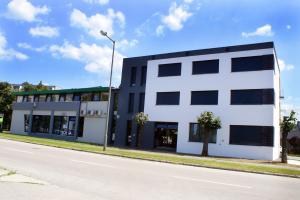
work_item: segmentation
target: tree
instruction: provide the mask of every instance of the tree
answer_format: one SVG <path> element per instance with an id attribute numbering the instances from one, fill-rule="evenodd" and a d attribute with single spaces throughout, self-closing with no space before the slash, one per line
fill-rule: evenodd
<path id="1" fill-rule="evenodd" d="M 140 112 L 135 115 L 135 120 L 138 126 L 138 139 L 137 143 L 138 145 L 136 146 L 140 147 L 141 143 L 142 136 L 144 125 L 148 122 L 149 118 L 148 120 L 148 115 L 143 113 L 144 112 Z"/>
<path id="2" fill-rule="evenodd" d="M 288 133 L 292 131 L 296 126 L 297 123 L 296 112 L 292 110 L 289 115 L 290 116 L 285 116 L 282 121 L 280 125 L 281 129 L 282 137 L 281 144 L 282 142 L 282 149 L 281 162 L 283 163 L 287 163 L 287 139 Z"/>
<path id="3" fill-rule="evenodd" d="M 35 86 L 29 83 L 29 82 L 26 82 L 22 83 L 23 88 L 22 86 L 22 91 L 27 92 L 34 91 L 35 90 Z"/>
<path id="4" fill-rule="evenodd" d="M 37 86 L 35 86 L 35 90 L 39 91 L 48 90 L 48 88 L 45 84 L 44 86 L 41 80 Z"/>
<path id="5" fill-rule="evenodd" d="M 15 97 L 14 96 L 12 93 L 12 88 L 10 84 L 6 82 L 0 82 L 0 113 L 3 113 L 4 115 L 3 127 L 10 129 L 9 128 L 11 120 L 12 106 L 12 102 L 13 102 Z"/>
<path id="6" fill-rule="evenodd" d="M 203 130 L 203 141 L 202 156 L 208 156 L 208 142 L 210 135 L 211 134 L 213 130 L 220 129 L 221 127 L 221 122 L 219 117 L 215 117 L 213 113 L 211 112 L 206 111 L 202 113 L 201 114 L 197 119 L 197 120 L 200 127 L 198 129 L 199 131 L 201 126 L 202 130 Z"/>

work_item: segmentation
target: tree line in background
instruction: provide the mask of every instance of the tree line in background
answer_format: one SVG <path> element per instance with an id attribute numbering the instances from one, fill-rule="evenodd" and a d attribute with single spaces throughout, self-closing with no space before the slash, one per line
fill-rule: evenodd
<path id="1" fill-rule="evenodd" d="M 10 126 L 12 114 L 12 104 L 15 99 L 14 92 L 16 92 L 13 87 L 13 85 L 7 82 L 0 82 L 0 113 L 5 115 L 4 116 L 3 125 L 3 129 L 8 130 L 10 129 Z M 20 91 L 30 92 L 31 91 L 38 91 L 47 90 L 48 88 L 45 84 L 44 86 L 41 80 L 38 85 L 34 85 L 27 82 L 21 83 L 22 87 Z"/>

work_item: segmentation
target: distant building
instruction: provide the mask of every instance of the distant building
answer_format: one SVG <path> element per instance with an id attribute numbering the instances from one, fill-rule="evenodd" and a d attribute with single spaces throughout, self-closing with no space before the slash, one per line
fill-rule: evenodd
<path id="1" fill-rule="evenodd" d="M 22 91 L 23 87 L 23 85 L 21 84 L 11 84 L 13 91 L 17 92 Z M 57 90 L 62 88 L 57 87 L 59 86 L 49 85 L 44 85 L 46 86 L 48 90 Z M 38 85 L 34 85 L 32 86 L 36 86 Z"/>

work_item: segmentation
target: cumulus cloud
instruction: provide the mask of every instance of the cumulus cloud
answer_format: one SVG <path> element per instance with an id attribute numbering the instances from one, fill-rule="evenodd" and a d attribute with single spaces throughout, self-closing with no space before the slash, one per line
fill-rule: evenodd
<path id="1" fill-rule="evenodd" d="M 32 4 L 27 0 L 11 0 L 7 5 L 7 12 L 6 16 L 9 18 L 17 20 L 30 22 L 37 21 L 37 16 L 40 15 L 44 15 L 50 12 L 50 9 L 46 6 L 45 5 L 41 6 L 35 6 Z"/>
<path id="2" fill-rule="evenodd" d="M 273 36 L 274 34 L 274 32 L 272 30 L 272 26 L 270 24 L 266 24 L 266 25 L 259 27 L 253 32 L 242 32 L 242 36 L 248 38 L 246 37 L 259 36 Z"/>
<path id="3" fill-rule="evenodd" d="M 294 69 L 294 65 L 290 64 L 286 64 L 284 60 L 280 59 L 278 59 L 278 61 L 279 67 L 281 71 L 289 71 Z"/>
<path id="4" fill-rule="evenodd" d="M 175 31 L 181 30 L 183 28 L 183 24 L 186 20 L 192 16 L 192 14 L 193 13 L 189 12 L 189 8 L 188 6 L 184 4 L 180 5 L 177 5 L 176 2 L 173 2 L 170 7 L 169 10 L 169 14 L 165 16 L 162 16 L 162 23 L 170 29 L 170 30 Z"/>
<path id="5" fill-rule="evenodd" d="M 120 28 L 124 28 L 125 24 L 125 17 L 123 13 L 119 11 L 116 11 L 116 12 L 112 9 L 108 9 L 106 14 L 100 14 L 98 13 L 89 17 L 84 13 L 77 9 L 73 9 L 73 10 L 70 17 L 70 21 L 72 26 L 84 29 L 88 34 L 98 39 L 100 39 L 104 38 L 98 31 L 103 30 L 107 32 L 111 35 L 115 34 L 114 33 L 114 23 L 118 23 Z"/>
<path id="6" fill-rule="evenodd" d="M 59 31 L 57 27 L 43 26 L 36 26 L 38 27 L 30 28 L 29 32 L 32 36 L 37 37 L 46 37 L 50 38 L 59 36 Z"/>
<path id="7" fill-rule="evenodd" d="M 91 4 L 97 4 L 104 5 L 109 3 L 109 0 L 82 0 L 85 2 Z"/>
<path id="8" fill-rule="evenodd" d="M 138 44 L 138 40 L 135 39 L 131 40 L 124 39 L 120 41 L 117 41 L 116 46 L 116 48 L 118 48 L 122 50 L 126 50 L 126 49 L 134 47 Z"/>
<path id="9" fill-rule="evenodd" d="M 4 35 L 0 32 L 0 60 L 9 60 L 13 59 L 24 60 L 28 59 L 28 56 L 11 48 L 7 48 L 7 41 Z"/>
<path id="10" fill-rule="evenodd" d="M 19 48 L 21 48 L 30 50 L 38 52 L 42 52 L 46 50 L 47 50 L 47 46 L 36 47 L 32 47 L 30 44 L 26 43 L 19 43 L 17 44 Z"/>
<path id="11" fill-rule="evenodd" d="M 98 74 L 106 77 L 107 78 L 109 74 L 111 63 L 112 49 L 107 46 L 100 46 L 95 44 L 91 44 L 81 43 L 77 46 L 65 41 L 63 45 L 52 45 L 49 49 L 53 56 L 57 58 L 63 58 L 75 60 L 84 63 L 85 65 L 84 69 L 89 72 Z M 115 50 L 114 67 L 114 80 L 119 79 L 121 72 L 123 59 L 125 56 Z"/>

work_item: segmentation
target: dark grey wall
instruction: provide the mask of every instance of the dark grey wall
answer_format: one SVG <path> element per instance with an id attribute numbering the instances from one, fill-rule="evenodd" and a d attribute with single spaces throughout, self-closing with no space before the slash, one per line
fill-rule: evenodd
<path id="1" fill-rule="evenodd" d="M 142 66 L 147 66 L 147 61 L 151 59 L 151 56 L 144 56 L 146 57 L 141 57 L 130 59 L 124 59 L 123 62 L 122 77 L 121 84 L 119 90 L 118 113 L 117 125 L 116 130 L 115 146 L 126 146 L 127 128 L 127 120 L 132 120 L 132 130 L 131 134 L 132 138 L 131 147 L 136 147 L 137 139 L 137 125 L 134 120 L 135 114 L 139 112 L 139 99 L 140 93 L 145 93 L 145 85 L 141 85 L 142 70 Z M 152 148 L 154 139 L 154 129 L 152 129 L 150 123 L 145 126 L 142 136 L 141 143 L 141 148 Z M 137 68 L 136 77 L 136 86 L 130 86 L 131 70 L 132 66 Z M 130 92 L 135 94 L 134 99 L 134 108 L 132 113 L 128 113 L 129 97 Z"/>

